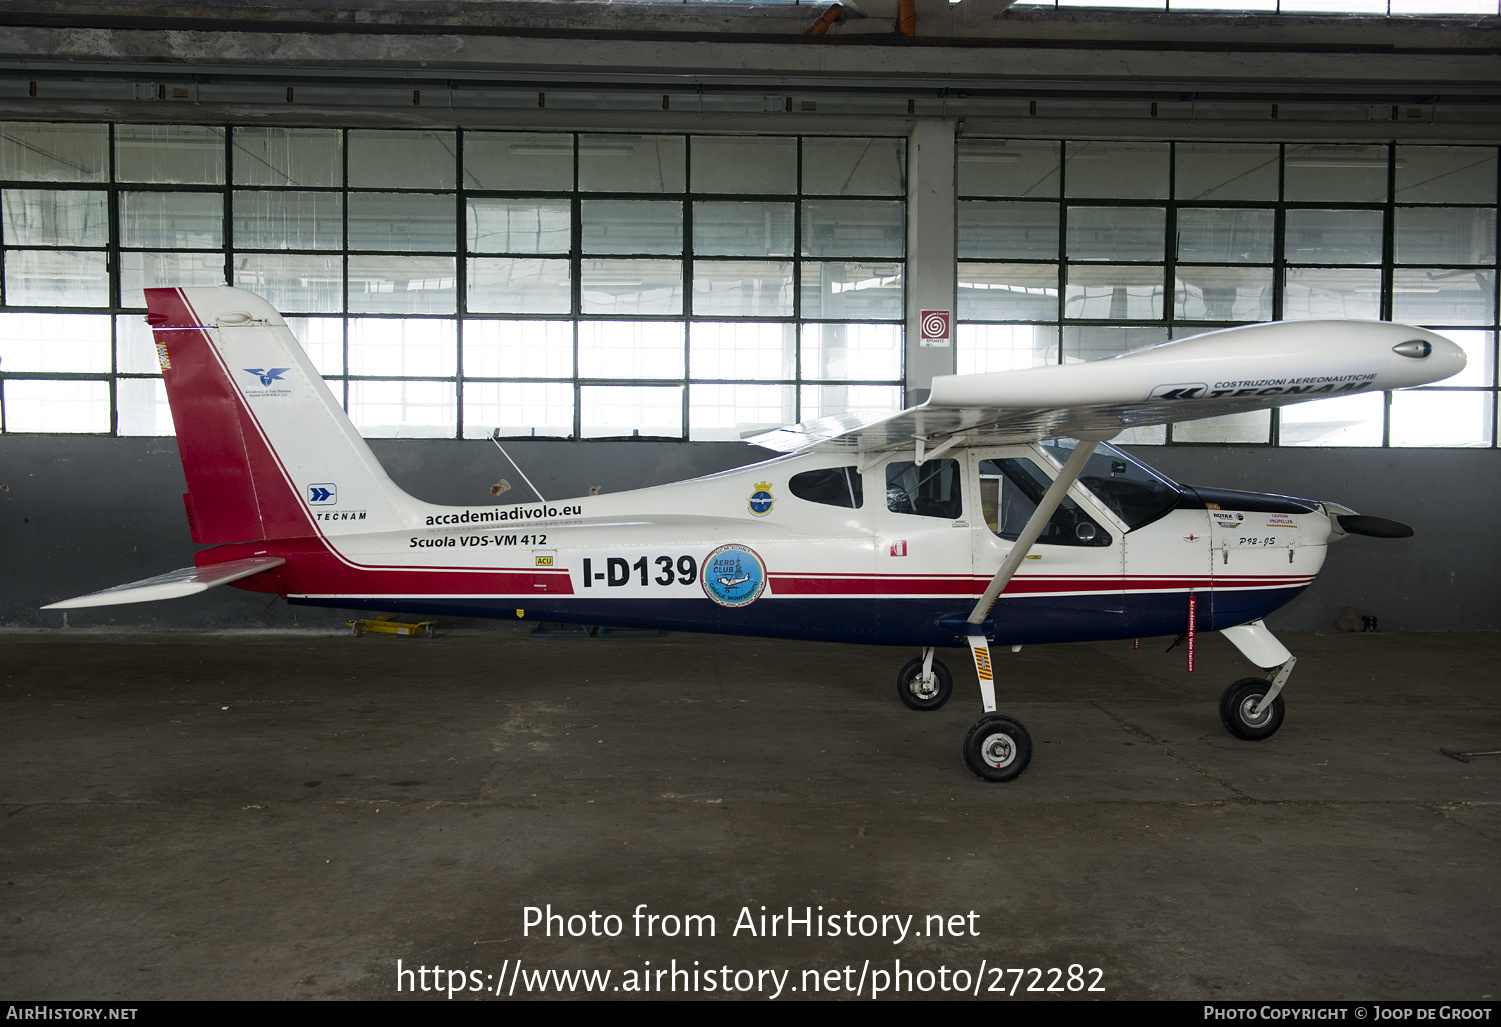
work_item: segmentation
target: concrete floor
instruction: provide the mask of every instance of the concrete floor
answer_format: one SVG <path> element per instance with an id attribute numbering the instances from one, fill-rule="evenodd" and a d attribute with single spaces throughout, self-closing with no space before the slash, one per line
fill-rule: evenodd
<path id="1" fill-rule="evenodd" d="M 1217 635 L 1201 639 L 1196 674 L 1162 640 L 1033 648 L 998 655 L 1001 708 L 1028 725 L 1037 748 L 1030 770 L 1012 785 L 982 785 L 961 766 L 958 745 L 979 708 L 972 672 L 953 650 L 956 698 L 939 713 L 912 714 L 896 701 L 892 679 L 907 651 L 676 634 L 650 640 L 533 641 L 516 625 L 415 639 L 278 632 L 120 634 L 95 631 L 0 632 L 0 807 L 0 995 L 13 999 L 394 998 L 402 967 L 472 971 L 487 990 L 522 961 L 521 996 L 533 969 L 609 969 L 611 989 L 647 969 L 678 968 L 787 971 L 782 998 L 807 996 L 806 971 L 840 970 L 839 987 L 870 989 L 894 969 L 979 973 L 981 967 L 1099 968 L 1106 998 L 1483 999 L 1501 994 L 1501 757 L 1461 764 L 1436 750 L 1501 748 L 1497 634 L 1284 634 L 1299 659 L 1282 731 L 1266 743 L 1237 742 L 1218 724 L 1218 693 L 1249 669 Z M 741 907 L 824 907 L 823 915 L 916 915 L 907 939 L 734 935 Z M 523 935 L 524 907 L 551 904 L 555 912 L 623 916 L 618 938 Z M 643 902 L 648 913 L 713 915 L 715 938 L 635 937 L 630 914 Z M 922 936 L 927 915 L 963 915 L 961 937 Z"/>

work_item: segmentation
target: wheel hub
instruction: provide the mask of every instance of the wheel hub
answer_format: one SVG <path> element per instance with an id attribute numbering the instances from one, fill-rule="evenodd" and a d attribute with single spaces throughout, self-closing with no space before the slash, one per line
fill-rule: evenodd
<path id="1" fill-rule="evenodd" d="M 987 737 L 982 744 L 981 749 L 982 756 L 987 764 L 998 769 L 1005 767 L 1016 758 L 1016 747 L 1011 737 L 1007 734 L 997 733 Z"/>
<path id="2" fill-rule="evenodd" d="M 939 690 L 937 675 L 931 673 L 925 678 L 920 674 L 914 676 L 909 683 L 909 690 L 917 698 L 923 700 L 929 700 L 936 696 Z"/>
<path id="3" fill-rule="evenodd" d="M 1241 703 L 1239 712 L 1242 722 L 1251 727 L 1259 727 L 1265 724 L 1271 716 L 1270 704 L 1259 715 L 1255 713 L 1256 707 L 1264 699 L 1263 695 L 1257 694 L 1246 697 Z"/>

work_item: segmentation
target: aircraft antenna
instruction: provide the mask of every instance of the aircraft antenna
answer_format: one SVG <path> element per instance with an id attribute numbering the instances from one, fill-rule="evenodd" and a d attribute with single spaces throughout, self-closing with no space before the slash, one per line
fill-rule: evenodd
<path id="1" fill-rule="evenodd" d="M 537 496 L 539 501 L 546 502 L 545 498 L 530 480 L 516 462 L 504 448 L 501 444 L 498 438 L 492 435 L 491 439 L 500 451 L 516 470 L 526 484 Z"/>

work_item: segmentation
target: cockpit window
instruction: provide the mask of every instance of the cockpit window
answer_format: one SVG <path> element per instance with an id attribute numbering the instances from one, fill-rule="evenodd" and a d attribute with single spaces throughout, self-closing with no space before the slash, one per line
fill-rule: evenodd
<path id="1" fill-rule="evenodd" d="M 861 476 L 855 466 L 807 470 L 791 477 L 788 483 L 789 489 L 795 497 L 811 502 L 838 507 L 858 509 L 863 506 L 863 488 Z"/>
<path id="2" fill-rule="evenodd" d="M 1132 530 L 1157 520 L 1175 507 L 1181 495 L 1181 489 L 1166 478 L 1108 444 L 1100 444 L 1087 462 L 1079 481 Z M 1076 444 L 1074 439 L 1053 439 L 1041 444 L 1060 465 L 1072 454 Z"/>
<path id="3" fill-rule="evenodd" d="M 950 519 L 957 519 L 962 515 L 961 478 L 958 461 L 951 459 L 927 460 L 920 466 L 913 462 L 894 462 L 887 465 L 887 506 L 892 512 Z"/>
<path id="4" fill-rule="evenodd" d="M 979 465 L 980 489 L 983 513 L 990 529 L 1002 539 L 1016 541 L 1052 481 L 1034 461 L 1026 458 L 982 460 Z M 1070 498 L 1065 497 L 1037 539 L 1038 544 L 1096 547 L 1110 545 L 1113 537 Z"/>

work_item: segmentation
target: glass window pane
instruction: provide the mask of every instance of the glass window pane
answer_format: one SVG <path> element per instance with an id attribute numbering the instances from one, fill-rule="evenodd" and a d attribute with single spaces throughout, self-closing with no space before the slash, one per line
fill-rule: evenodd
<path id="1" fill-rule="evenodd" d="M 5 253 L 4 296 L 6 304 L 12 306 L 106 306 L 109 300 L 107 256 L 102 252 L 11 250 Z"/>
<path id="2" fill-rule="evenodd" d="M 795 137 L 777 137 L 693 136 L 691 140 L 691 188 L 695 193 L 764 194 L 794 194 L 797 187 L 797 147 Z"/>
<path id="3" fill-rule="evenodd" d="M 375 193 L 350 192 L 348 200 L 348 235 L 350 250 L 419 251 L 452 251 L 455 247 L 455 196 L 451 194 Z"/>
<path id="4" fill-rule="evenodd" d="M 570 377 L 573 373 L 573 326 L 569 321 L 465 320 L 463 327 L 463 363 L 465 377 Z M 568 423 L 572 423 L 570 397 Z"/>
<path id="5" fill-rule="evenodd" d="M 1275 215 L 1273 210 L 1242 209 L 1181 208 L 1177 214 L 1177 259 L 1184 262 L 1227 263 L 1269 263 L 1273 260 Z"/>
<path id="6" fill-rule="evenodd" d="M 561 133 L 521 133 L 468 131 L 464 138 L 465 186 L 470 189 L 566 191 L 573 187 L 573 136 Z"/>
<path id="7" fill-rule="evenodd" d="M 223 246 L 223 199 L 219 193 L 189 192 L 144 192 L 122 191 L 120 195 L 120 242 L 122 246 L 150 248 L 216 248 Z"/>
<path id="8" fill-rule="evenodd" d="M 1279 0 L 1279 11 L 1286 12 L 1335 13 L 1355 13 L 1386 14 L 1387 0 Z"/>
<path id="9" fill-rule="evenodd" d="M 1495 272 L 1490 270 L 1453 270 L 1396 268 L 1393 275 L 1392 317 L 1394 321 L 1412 324 L 1488 325 L 1496 323 L 1495 298 Z"/>
<path id="10" fill-rule="evenodd" d="M 343 303 L 342 259 L 336 255 L 262 254 L 241 253 L 234 256 L 234 286 L 260 295 L 281 313 L 302 312 L 332 313 L 341 311 Z"/>
<path id="11" fill-rule="evenodd" d="M 348 323 L 348 360 L 350 375 L 426 377 L 452 377 L 456 374 L 457 358 L 456 323 L 451 319 L 351 318 Z"/>
<path id="12" fill-rule="evenodd" d="M 117 434 L 121 436 L 171 436 L 176 433 L 163 381 L 157 378 L 122 378 L 116 380 Z"/>
<path id="13" fill-rule="evenodd" d="M 1496 384 L 1496 337 L 1494 332 L 1482 330 L 1444 329 L 1440 333 L 1460 345 L 1466 354 L 1467 362 L 1465 369 L 1458 374 L 1435 384 L 1447 386 L 1478 386 L 1489 387 Z"/>
<path id="14" fill-rule="evenodd" d="M 1380 446 L 1382 441 L 1385 401 L 1384 393 L 1370 393 L 1288 405 L 1279 409 L 1279 444 L 1285 446 L 1334 446 L 1367 447 Z"/>
<path id="15" fill-rule="evenodd" d="M 802 385 L 800 389 L 801 420 L 806 421 L 847 412 L 876 415 L 901 411 L 903 404 L 903 389 L 899 386 L 869 385 Z"/>
<path id="16" fill-rule="evenodd" d="M 287 317 L 283 319 L 287 326 L 309 357 L 320 375 L 336 376 L 344 374 L 344 322 L 342 318 L 296 317 Z"/>
<path id="17" fill-rule="evenodd" d="M 685 136 L 674 136 L 585 134 L 579 137 L 579 189 L 585 191 L 677 193 L 685 191 Z"/>
<path id="18" fill-rule="evenodd" d="M 965 374 L 1007 371 L 1056 364 L 1059 359 L 1059 329 L 1054 326 L 1032 325 L 959 325 L 955 355 L 958 374 Z"/>
<path id="19" fill-rule="evenodd" d="M 1390 444 L 1395 447 L 1489 447 L 1494 433 L 1494 394 L 1489 392 L 1404 390 L 1392 393 Z"/>
<path id="20" fill-rule="evenodd" d="M 224 130 L 219 127 L 170 125 L 116 125 L 115 130 L 116 158 L 115 178 L 120 182 L 217 185 L 223 183 L 225 157 Z"/>
<path id="21" fill-rule="evenodd" d="M 644 314 L 681 314 L 683 307 L 683 261 L 672 260 L 586 259 L 581 262 L 581 310 L 585 313 Z"/>
<path id="22" fill-rule="evenodd" d="M 730 323 L 696 322 L 689 326 L 691 375 L 695 378 L 722 379 L 792 379 L 796 377 L 796 331 L 794 325 L 786 323 Z"/>
<path id="23" fill-rule="evenodd" d="M 1381 275 L 1379 270 L 1313 268 L 1303 269 L 1289 268 L 1286 272 L 1283 302 L 1284 319 L 1320 318 L 1379 319 L 1381 307 Z"/>
<path id="24" fill-rule="evenodd" d="M 741 384 L 692 384 L 689 393 L 689 438 L 696 441 L 739 441 L 744 433 L 770 430 L 796 422 L 796 387 L 791 385 Z"/>
<path id="25" fill-rule="evenodd" d="M 467 242 L 469 250 L 476 252 L 507 253 L 548 253 L 567 254 L 571 248 L 571 205 L 566 201 L 545 201 L 484 197 L 468 199 L 467 204 Z"/>
<path id="26" fill-rule="evenodd" d="M 1393 15 L 1458 13 L 1469 14 L 1497 14 L 1493 0 L 1390 0 L 1389 13 Z"/>
<path id="27" fill-rule="evenodd" d="M 1404 263 L 1446 263 L 1469 264 L 1494 263 L 1496 258 L 1496 208 L 1398 207 L 1395 212 L 1395 260 Z"/>
<path id="28" fill-rule="evenodd" d="M 1215 267 L 1193 267 L 1179 266 L 1176 273 L 1175 292 L 1175 318 L 1185 320 L 1228 321 L 1265 321 L 1272 320 L 1273 272 L 1271 268 Z"/>
<path id="29" fill-rule="evenodd" d="M 1059 195 L 1060 143 L 1056 141 L 963 139 L 956 146 L 958 192 L 960 196 L 1055 197 Z"/>
<path id="30" fill-rule="evenodd" d="M 583 200 L 581 204 L 581 239 L 583 253 L 618 254 L 638 253 L 667 254 L 681 254 L 683 250 L 683 204 L 675 201 L 645 200 Z"/>
<path id="31" fill-rule="evenodd" d="M 804 256 L 869 258 L 874 257 L 901 257 L 905 251 L 904 205 L 900 202 L 878 201 L 825 201 L 804 202 L 802 249 Z"/>
<path id="32" fill-rule="evenodd" d="M 696 261 L 693 268 L 693 308 L 695 316 L 791 316 L 793 312 L 793 266 L 791 262 L 713 261 Z"/>
<path id="33" fill-rule="evenodd" d="M 359 313 L 404 313 L 453 314 L 456 306 L 455 263 L 453 258 L 435 257 L 395 257 L 351 256 L 348 260 L 348 310 Z"/>
<path id="34" fill-rule="evenodd" d="M 109 383 L 104 381 L 29 380 L 11 379 L 0 383 L 3 394 L 6 433 L 108 433 L 111 429 Z"/>
<path id="35" fill-rule="evenodd" d="M 456 168 L 455 137 L 452 131 L 412 131 L 353 129 L 348 132 L 348 185 L 352 188 L 383 188 L 455 189 Z"/>
<path id="36" fill-rule="evenodd" d="M 111 370 L 110 320 L 109 315 L 72 314 L 0 313 L 0 368 L 7 372 L 107 372 Z M 153 366 L 147 370 L 156 370 L 153 349 Z"/>
<path id="37" fill-rule="evenodd" d="M 467 309 L 472 312 L 519 313 L 568 313 L 572 310 L 570 261 L 565 259 L 507 258 L 474 258 L 467 261 Z"/>
<path id="38" fill-rule="evenodd" d="M 1284 252 L 1289 263 L 1380 263 L 1382 258 L 1383 226 L 1383 212 L 1372 210 L 1287 210 L 1286 215 Z"/>
<path id="39" fill-rule="evenodd" d="M 1271 410 L 1258 410 L 1206 418 L 1172 424 L 1172 438 L 1174 442 L 1206 444 L 1217 443 L 1266 443 L 1270 441 Z"/>
<path id="40" fill-rule="evenodd" d="M 574 387 L 567 383 L 525 382 L 471 382 L 464 383 L 464 437 L 469 438 L 486 438 L 496 431 L 502 436 L 569 437 L 573 434 Z"/>
<path id="41" fill-rule="evenodd" d="M 693 251 L 698 256 L 792 256 L 794 251 L 794 203 L 749 202 L 696 202 L 693 206 Z"/>
<path id="42" fill-rule="evenodd" d="M 1067 282 L 1065 296 L 1065 316 L 1070 318 L 1119 320 L 1158 319 L 1163 318 L 1164 278 L 1163 268 L 1150 266 L 1070 265 L 1067 269 Z"/>
<path id="43" fill-rule="evenodd" d="M 0 230 L 0 238 L 9 246 L 105 246 L 108 242 L 108 215 L 107 192 L 91 190 L 6 189 L 0 201 L 3 212 L 3 226 Z"/>
<path id="44" fill-rule="evenodd" d="M 802 379 L 888 380 L 900 378 L 902 370 L 902 333 L 900 325 L 878 324 L 805 324 L 802 330 Z"/>
<path id="45" fill-rule="evenodd" d="M 235 185 L 314 187 L 335 187 L 342 183 L 342 134 L 336 129 L 258 127 L 235 127 L 232 138 L 233 177 Z"/>
<path id="46" fill-rule="evenodd" d="M 1085 198 L 1164 198 L 1168 196 L 1170 144 L 1150 142 L 1081 142 L 1069 141 L 1065 149 L 1065 196 Z"/>
<path id="47" fill-rule="evenodd" d="M 13 181 L 70 182 L 106 182 L 109 176 L 108 127 L 103 124 L 69 124 L 5 122 L 0 124 L 0 180 Z"/>
<path id="48" fill-rule="evenodd" d="M 1284 198 L 1290 201 L 1379 202 L 1387 199 L 1387 146 L 1381 145 L 1300 144 L 1287 146 L 1285 151 Z"/>
<path id="49" fill-rule="evenodd" d="M 962 320 L 1054 320 L 1059 316 L 1058 264 L 960 264 L 958 270 L 957 293 L 958 317 Z"/>
<path id="50" fill-rule="evenodd" d="M 340 249 L 343 241 L 343 195 L 337 192 L 241 190 L 233 194 L 233 220 L 234 246 L 245 249 Z"/>
<path id="51" fill-rule="evenodd" d="M 1057 259 L 1059 252 L 1059 209 L 1056 203 L 989 201 L 961 201 L 958 206 L 957 229 L 959 258 L 1024 259 Z"/>
<path id="52" fill-rule="evenodd" d="M 1068 208 L 1066 254 L 1070 260 L 1164 260 L 1165 208 L 1111 207 L 1075 207 Z"/>
<path id="53" fill-rule="evenodd" d="M 141 314 L 126 314 L 115 317 L 116 371 L 124 373 L 158 374 L 161 369 L 153 331 Z"/>
<path id="54" fill-rule="evenodd" d="M 1276 144 L 1192 143 L 1179 142 L 1175 149 L 1176 172 L 1175 187 L 1177 198 L 1186 201 L 1209 200 L 1276 200 L 1278 196 L 1280 147 Z"/>
<path id="55" fill-rule="evenodd" d="M 633 436 L 682 437 L 682 386 L 581 386 L 581 432 L 583 437 Z"/>
<path id="56" fill-rule="evenodd" d="M 418 381 L 349 381 L 349 417 L 362 436 L 402 438 L 452 437 L 456 434 L 457 420 L 456 386 L 454 382 Z"/>
<path id="57" fill-rule="evenodd" d="M 580 378 L 602 378 L 671 379 L 684 377 L 684 325 L 680 322 L 580 321 L 578 328 L 578 361 Z"/>
<path id="58" fill-rule="evenodd" d="M 804 194 L 843 195 L 903 195 L 905 191 L 906 155 L 904 138 L 804 138 L 803 143 L 803 163 L 802 190 Z"/>
<path id="59" fill-rule="evenodd" d="M 903 269 L 901 264 L 841 263 L 822 263 L 804 262 L 801 267 L 801 313 L 804 318 L 849 319 L 897 319 L 903 315 Z"/>
<path id="60" fill-rule="evenodd" d="M 1497 150 L 1493 147 L 1399 146 L 1396 150 L 1396 179 L 1395 198 L 1397 202 L 1416 203 L 1496 203 Z"/>
<path id="61" fill-rule="evenodd" d="M 1062 330 L 1062 345 L 1063 363 L 1074 363 L 1099 359 L 1167 341 L 1169 337 L 1168 329 L 1160 327 L 1070 326 Z"/>
<path id="62" fill-rule="evenodd" d="M 144 308 L 146 304 L 142 290 L 146 288 L 200 286 L 217 286 L 225 284 L 225 259 L 223 253 L 145 252 L 125 252 L 120 255 L 120 300 L 122 306 L 130 308 Z"/>

